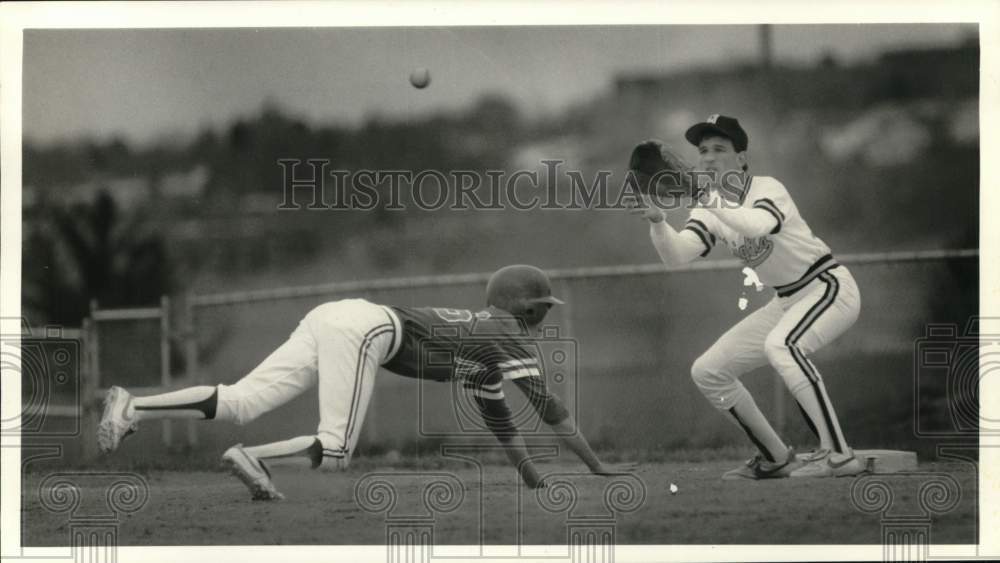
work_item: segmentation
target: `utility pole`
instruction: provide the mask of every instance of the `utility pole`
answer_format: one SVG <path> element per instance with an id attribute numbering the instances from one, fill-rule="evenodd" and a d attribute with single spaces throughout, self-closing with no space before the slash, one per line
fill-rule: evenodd
<path id="1" fill-rule="evenodd" d="M 772 24 L 762 24 L 758 26 L 758 38 L 760 53 L 760 65 L 763 70 L 767 70 L 771 69 L 773 61 Z"/>

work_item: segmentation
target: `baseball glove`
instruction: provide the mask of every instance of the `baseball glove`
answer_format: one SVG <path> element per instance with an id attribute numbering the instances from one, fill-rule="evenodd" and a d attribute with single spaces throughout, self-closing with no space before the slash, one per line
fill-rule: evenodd
<path id="1" fill-rule="evenodd" d="M 682 158 L 661 142 L 656 140 L 647 140 L 637 145 L 630 154 L 629 169 L 636 179 L 638 189 L 642 194 L 662 196 L 679 196 L 696 197 L 698 190 L 691 173 L 692 167 Z"/>

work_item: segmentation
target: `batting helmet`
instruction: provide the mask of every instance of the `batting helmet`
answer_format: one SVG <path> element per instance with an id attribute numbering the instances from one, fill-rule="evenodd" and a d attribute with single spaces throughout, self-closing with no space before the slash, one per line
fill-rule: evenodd
<path id="1" fill-rule="evenodd" d="M 492 275 L 487 285 L 486 296 L 487 304 L 506 311 L 524 320 L 530 326 L 538 324 L 544 317 L 549 307 L 539 307 L 540 304 L 565 304 L 561 300 L 553 296 L 549 279 L 543 271 L 531 265 L 511 265 L 500 269 Z"/>

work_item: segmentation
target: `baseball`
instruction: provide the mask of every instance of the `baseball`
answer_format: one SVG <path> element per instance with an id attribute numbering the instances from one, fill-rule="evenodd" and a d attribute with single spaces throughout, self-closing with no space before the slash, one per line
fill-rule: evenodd
<path id="1" fill-rule="evenodd" d="M 669 487 L 670 492 L 672 495 L 677 494 L 678 490 L 679 490 L 677 486 L 673 483 L 671 483 Z"/>
<path id="2" fill-rule="evenodd" d="M 429 69 L 420 67 L 413 70 L 410 75 L 410 81 L 413 86 L 418 89 L 422 89 L 428 86 L 431 80 Z"/>

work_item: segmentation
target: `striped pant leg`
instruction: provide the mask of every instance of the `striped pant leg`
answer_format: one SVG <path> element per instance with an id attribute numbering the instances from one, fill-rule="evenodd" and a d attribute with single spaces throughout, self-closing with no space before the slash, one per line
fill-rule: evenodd
<path id="1" fill-rule="evenodd" d="M 395 330 L 390 319 L 382 308 L 363 300 L 344 300 L 320 306 L 307 317 L 317 341 L 319 401 L 320 418 L 317 434 L 322 444 L 326 464 L 335 459 L 337 466 L 346 468 L 359 438 L 361 428 L 371 397 L 378 368 L 388 355 L 395 337 Z"/>
<path id="2" fill-rule="evenodd" d="M 249 423 L 261 415 L 277 408 L 316 385 L 317 371 L 316 342 L 306 322 L 302 321 L 286 341 L 271 353 L 245 377 L 230 385 L 219 385 L 215 419 L 229 421 L 239 424 Z"/>
<path id="3" fill-rule="evenodd" d="M 811 420 L 821 434 L 828 432 L 835 451 L 846 451 L 848 447 L 831 401 L 819 372 L 808 356 L 831 342 L 852 326 L 858 317 L 860 309 L 860 298 L 857 286 L 849 271 L 842 266 L 821 274 L 807 286 L 792 296 L 781 299 L 786 312 L 764 343 L 769 362 L 782 377 L 792 394 L 811 393 L 818 403 L 820 412 L 819 420 Z"/>
<path id="4" fill-rule="evenodd" d="M 712 406 L 726 414 L 726 418 L 738 426 L 768 461 L 778 461 L 786 450 L 786 446 L 759 408 L 751 394 L 739 379 L 743 374 L 767 364 L 764 348 L 765 339 L 782 317 L 784 311 L 776 299 L 747 316 L 725 333 L 692 364 L 691 375 L 696 385 Z"/>

